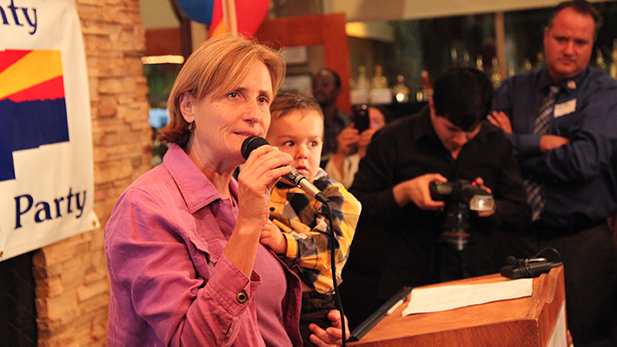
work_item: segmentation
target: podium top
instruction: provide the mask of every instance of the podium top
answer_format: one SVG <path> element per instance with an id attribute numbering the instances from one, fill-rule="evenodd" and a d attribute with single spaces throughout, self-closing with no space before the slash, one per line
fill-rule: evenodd
<path id="1" fill-rule="evenodd" d="M 545 346 L 551 336 L 554 327 L 565 299 L 563 266 L 552 269 L 548 274 L 543 274 L 533 279 L 533 292 L 531 296 L 515 299 L 499 301 L 438 312 L 414 314 L 402 318 L 402 313 L 407 304 L 400 307 L 380 322 L 359 341 L 347 344 L 351 346 L 400 346 L 412 344 L 416 346 L 505 346 L 504 341 L 519 341 L 514 345 L 537 346 Z M 506 277 L 497 274 L 432 285 L 427 287 L 450 285 L 491 283 L 509 281 Z M 490 341 L 485 344 L 480 341 Z"/>

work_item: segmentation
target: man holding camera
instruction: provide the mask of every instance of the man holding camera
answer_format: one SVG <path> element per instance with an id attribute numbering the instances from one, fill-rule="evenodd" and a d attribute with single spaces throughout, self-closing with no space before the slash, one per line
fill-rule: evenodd
<path id="1" fill-rule="evenodd" d="M 404 286 L 417 286 L 498 272 L 505 255 L 496 263 L 492 234 L 496 229 L 513 232 L 524 230 L 532 219 L 518 164 L 514 156 L 511 143 L 502 132 L 485 120 L 491 105 L 493 88 L 485 73 L 469 67 L 456 67 L 449 70 L 435 81 L 433 99 L 429 101 L 429 107 L 414 115 L 398 119 L 375 134 L 356 175 L 350 191 L 362 202 L 363 208 L 360 223 L 372 223 L 382 221 L 389 233 L 384 252 L 380 282 L 380 299 L 386 300 Z M 471 211 L 465 194 L 459 194 L 463 190 L 474 190 L 480 187 L 495 198 L 495 206 L 486 211 Z M 440 182 L 454 189 L 450 192 L 434 191 L 432 196 L 446 201 L 436 201 L 431 198 L 431 186 L 440 185 L 432 182 Z"/>

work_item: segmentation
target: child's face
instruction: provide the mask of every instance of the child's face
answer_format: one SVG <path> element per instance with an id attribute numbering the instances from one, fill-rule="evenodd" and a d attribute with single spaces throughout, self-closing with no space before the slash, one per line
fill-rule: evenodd
<path id="1" fill-rule="evenodd" d="M 323 120 L 320 114 L 316 111 L 308 109 L 292 111 L 282 118 L 272 121 L 266 138 L 270 144 L 291 155 L 293 159 L 291 165 L 309 179 L 314 178 L 319 168 L 320 161 L 323 142 Z"/>

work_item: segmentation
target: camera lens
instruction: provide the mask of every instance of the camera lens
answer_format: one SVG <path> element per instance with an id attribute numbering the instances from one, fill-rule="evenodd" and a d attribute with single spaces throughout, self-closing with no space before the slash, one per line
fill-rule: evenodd
<path id="1" fill-rule="evenodd" d="M 469 226 L 469 211 L 466 205 L 460 202 L 458 203 L 454 203 L 447 206 L 445 212 L 445 218 L 442 225 L 443 227 L 441 236 L 441 240 L 453 248 L 459 251 L 464 250 L 465 246 L 468 242 L 470 235 L 468 232 Z"/>

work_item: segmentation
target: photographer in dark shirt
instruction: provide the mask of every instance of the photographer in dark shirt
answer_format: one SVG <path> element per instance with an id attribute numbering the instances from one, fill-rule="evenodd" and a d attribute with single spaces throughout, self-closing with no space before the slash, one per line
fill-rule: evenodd
<path id="1" fill-rule="evenodd" d="M 383 254 L 379 294 L 382 300 L 387 299 L 403 286 L 417 286 L 498 272 L 506 255 L 494 253 L 493 234 L 497 230 L 516 233 L 529 225 L 531 215 L 518 164 L 514 156 L 511 144 L 504 133 L 486 121 L 493 94 L 493 87 L 485 73 L 469 67 L 455 67 L 445 72 L 434 84 L 434 95 L 427 108 L 415 115 L 396 120 L 375 134 L 360 165 L 350 191 L 364 204 L 360 224 L 383 222 L 389 236 Z M 494 196 L 495 208 L 488 211 L 469 211 L 468 202 L 459 200 L 458 195 L 444 201 L 433 201 L 428 187 L 435 181 L 456 185 L 462 182 L 474 182 Z M 455 220 L 464 230 L 462 242 L 449 242 L 447 237 L 453 230 L 449 222 Z M 446 212 L 459 208 L 461 219 Z M 350 257 L 369 256 L 353 253 L 353 244 Z M 363 236 L 357 233 L 355 243 Z"/>

